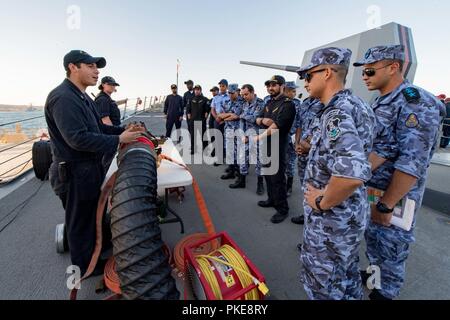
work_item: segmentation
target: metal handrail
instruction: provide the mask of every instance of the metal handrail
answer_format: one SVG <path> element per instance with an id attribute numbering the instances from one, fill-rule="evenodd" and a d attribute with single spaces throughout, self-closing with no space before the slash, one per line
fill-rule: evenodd
<path id="1" fill-rule="evenodd" d="M 36 138 L 31 139 L 18 144 L 14 145 L 10 147 L 5 148 L 0 150 L 0 153 L 2 153 L 2 152 L 10 150 L 22 145 L 26 144 L 35 140 L 40 139 L 40 137 L 36 137 Z"/>
<path id="2" fill-rule="evenodd" d="M 448 136 L 444 135 L 444 128 L 446 127 L 450 127 L 450 118 L 446 118 L 445 117 L 444 122 L 442 126 L 442 134 L 441 138 L 448 139 L 450 139 L 450 136 Z M 445 123 L 446 122 L 448 123 Z"/>
<path id="3" fill-rule="evenodd" d="M 32 149 L 31 149 L 27 151 L 11 158 L 1 163 L 0 162 L 0 166 L 5 164 L 24 155 L 29 153 L 32 152 Z"/>
<path id="4" fill-rule="evenodd" d="M 7 177 L 3 176 L 23 166 L 23 169 L 21 171 L 32 161 L 32 158 L 28 160 L 7 171 L 1 174 L 0 175 L 0 179 L 11 178 L 11 177 Z M 21 173 L 19 171 L 19 173 L 13 176 L 12 177 L 16 176 L 17 175 Z"/>
<path id="5" fill-rule="evenodd" d="M 123 120 L 127 119 L 133 116 L 152 109 L 156 103 L 163 103 L 165 98 L 166 97 L 150 96 L 145 96 L 144 99 L 138 98 L 127 99 L 127 101 L 124 106 L 119 106 L 119 108 L 123 113 Z M 8 170 L 7 172 L 1 173 L 0 180 L 12 177 L 5 177 L 5 175 L 23 166 L 24 166 L 22 170 L 18 173 L 13 176 L 13 178 L 21 176 L 23 174 L 22 172 L 26 167 L 33 159 L 27 161 L 18 165 L 13 168 Z M 38 140 L 42 137 L 37 137 L 12 145 L 0 150 L 0 154 L 5 152 L 26 144 Z M 45 115 L 13 121 L 6 123 L 0 124 L 0 128 L 24 122 L 45 118 Z M 31 149 L 16 155 L 14 155 L 0 163 L 0 166 L 4 165 L 25 155 L 33 151 Z M 134 113 L 127 114 L 131 105 L 132 107 L 134 103 Z"/>
<path id="6" fill-rule="evenodd" d="M 19 123 L 30 121 L 43 118 L 46 116 L 44 115 L 40 116 L 31 118 L 17 120 L 12 122 L 0 124 L 0 127 L 3 127 Z M 153 106 L 152 105 L 152 103 L 156 102 L 156 99 L 153 102 L 153 98 L 158 98 L 157 96 L 153 96 L 149 97 L 145 96 L 144 99 L 143 104 L 144 102 L 144 112 L 146 108 L 147 99 L 149 99 L 149 107 Z M 128 100 L 128 101 L 125 105 L 125 109 L 126 111 L 126 106 L 129 101 L 132 101 L 140 99 L 141 98 L 135 98 Z M 164 99 L 160 97 L 159 96 L 159 101 L 162 102 L 163 102 Z"/>
<path id="7" fill-rule="evenodd" d="M 22 120 L 18 120 L 13 122 L 2 124 L 0 124 L 0 127 L 2 127 L 15 124 L 23 122 L 25 122 L 38 119 L 43 118 L 46 116 L 44 115 L 42 116 L 36 117 Z"/>

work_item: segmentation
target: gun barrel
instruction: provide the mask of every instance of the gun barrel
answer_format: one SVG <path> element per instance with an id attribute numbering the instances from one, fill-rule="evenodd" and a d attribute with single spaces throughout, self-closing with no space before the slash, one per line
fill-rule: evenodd
<path id="1" fill-rule="evenodd" d="M 300 67 L 295 66 L 281 65 L 272 64 L 253 62 L 245 61 L 241 61 L 240 64 L 253 66 L 266 68 L 279 70 L 296 73 L 296 72 Z"/>

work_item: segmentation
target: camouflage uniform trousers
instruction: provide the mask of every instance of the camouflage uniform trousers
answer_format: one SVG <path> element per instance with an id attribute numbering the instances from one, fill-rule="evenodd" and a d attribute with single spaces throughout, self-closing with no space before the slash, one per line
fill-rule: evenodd
<path id="1" fill-rule="evenodd" d="M 287 152 L 287 159 L 286 176 L 289 178 L 293 178 L 295 174 L 296 161 L 297 161 L 298 156 L 296 153 L 294 144 L 291 141 L 288 145 Z"/>
<path id="2" fill-rule="evenodd" d="M 301 155 L 299 156 L 298 157 L 298 174 L 301 186 L 301 190 L 304 192 L 306 191 L 304 187 L 304 182 L 306 171 L 308 161 L 308 157 L 306 156 Z"/>
<path id="3" fill-rule="evenodd" d="M 226 160 L 226 164 L 231 165 L 237 166 L 238 164 L 238 139 L 235 135 L 235 129 L 231 128 L 227 128 L 226 130 L 225 128 L 225 142 Z"/>
<path id="4" fill-rule="evenodd" d="M 259 148 L 258 144 L 255 145 L 253 141 L 252 137 L 248 137 L 249 141 L 249 142 L 245 144 L 245 153 L 241 152 L 238 150 L 239 161 L 240 167 L 240 174 L 244 176 L 245 176 L 249 175 L 250 159 L 252 159 L 252 163 L 254 163 L 255 157 L 255 149 L 256 151 L 256 165 L 255 167 L 257 176 L 261 176 L 261 170 L 262 166 L 260 160 L 259 152 Z"/>
<path id="5" fill-rule="evenodd" d="M 400 291 L 404 283 L 405 275 L 406 263 L 410 250 L 410 244 L 414 242 L 413 231 L 408 232 L 393 226 L 389 228 L 372 223 L 370 223 L 366 231 L 365 237 L 367 245 L 367 250 L 366 255 L 371 266 L 379 266 L 381 274 L 381 290 L 378 291 L 385 297 L 389 299 L 395 299 L 400 295 Z"/>
<path id="6" fill-rule="evenodd" d="M 363 300 L 362 282 L 359 270 L 359 254 L 360 244 L 364 236 L 366 224 L 353 227 L 349 227 L 348 223 L 343 223 L 343 217 L 333 217 L 333 213 L 315 213 L 305 202 L 305 216 L 304 241 L 301 256 L 303 267 L 301 275 L 301 281 L 308 296 L 312 300 Z M 364 205 L 347 212 L 349 216 L 358 211 L 368 216 L 369 210 L 368 206 Z M 346 220 L 351 221 L 348 216 Z"/>

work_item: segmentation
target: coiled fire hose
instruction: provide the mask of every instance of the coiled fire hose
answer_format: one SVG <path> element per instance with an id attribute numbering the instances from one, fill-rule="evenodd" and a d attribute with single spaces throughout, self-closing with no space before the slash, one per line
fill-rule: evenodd
<path id="1" fill-rule="evenodd" d="M 218 241 L 213 241 L 205 244 L 196 249 L 195 253 L 197 261 L 202 272 L 210 285 L 217 300 L 223 300 L 223 296 L 217 278 L 212 270 L 214 267 L 210 262 L 218 263 L 233 268 L 243 288 L 249 287 L 253 284 L 258 287 L 245 295 L 245 300 L 260 300 L 259 290 L 265 296 L 270 292 L 265 283 L 261 282 L 253 276 L 247 264 L 241 255 L 235 249 L 228 245 L 220 247 Z M 193 182 L 194 193 L 204 225 L 208 232 L 207 234 L 195 234 L 187 237 L 178 243 L 174 251 L 174 259 L 176 266 L 182 273 L 186 273 L 184 262 L 184 249 L 209 237 L 213 237 L 216 233 L 213 223 L 198 184 L 194 177 Z M 188 167 L 175 161 L 169 157 L 162 155 L 162 159 L 172 162 L 184 168 L 190 172 Z M 225 261 L 213 255 L 217 252 L 224 257 Z"/>
<path id="2" fill-rule="evenodd" d="M 259 286 L 245 295 L 245 300 L 259 300 L 260 296 L 258 290 L 264 295 L 268 294 L 269 290 L 265 284 L 261 282 L 252 275 L 246 263 L 240 254 L 235 249 L 228 245 L 224 245 L 219 249 L 209 255 L 200 255 L 196 257 L 198 263 L 202 272 L 210 285 L 217 300 L 223 300 L 223 298 L 219 283 L 213 271 L 214 266 L 210 262 L 215 262 L 230 267 L 234 269 L 243 288 L 249 287 L 253 284 Z M 224 257 L 226 261 L 215 256 L 213 254 L 218 253 Z"/>

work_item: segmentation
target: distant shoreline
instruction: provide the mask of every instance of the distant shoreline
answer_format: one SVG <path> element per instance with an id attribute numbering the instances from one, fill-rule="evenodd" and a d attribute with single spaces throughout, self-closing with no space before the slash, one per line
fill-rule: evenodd
<path id="1" fill-rule="evenodd" d="M 28 112 L 39 111 L 43 111 L 44 108 L 39 106 L 16 106 L 4 105 L 0 105 L 0 112 L 25 112 L 30 111 Z"/>

